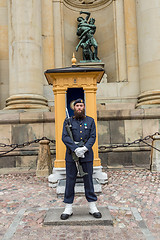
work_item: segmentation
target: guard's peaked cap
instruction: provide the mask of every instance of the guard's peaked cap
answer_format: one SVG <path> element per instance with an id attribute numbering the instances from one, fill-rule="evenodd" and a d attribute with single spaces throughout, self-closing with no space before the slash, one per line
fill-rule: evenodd
<path id="1" fill-rule="evenodd" d="M 84 100 L 80 98 L 76 100 L 75 99 L 74 106 L 78 103 L 84 103 Z"/>

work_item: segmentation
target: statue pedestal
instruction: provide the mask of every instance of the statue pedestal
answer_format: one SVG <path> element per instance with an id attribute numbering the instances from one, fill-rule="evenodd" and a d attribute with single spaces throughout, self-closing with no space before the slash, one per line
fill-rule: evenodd
<path id="1" fill-rule="evenodd" d="M 105 64 L 102 62 L 93 62 L 85 61 L 87 62 L 80 61 L 82 62 L 77 63 L 77 67 L 91 67 L 100 68 L 104 68 Z"/>

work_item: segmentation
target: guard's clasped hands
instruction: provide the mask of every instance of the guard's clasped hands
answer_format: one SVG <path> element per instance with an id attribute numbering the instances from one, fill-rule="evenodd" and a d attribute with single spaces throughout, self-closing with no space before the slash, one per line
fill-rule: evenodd
<path id="1" fill-rule="evenodd" d="M 80 158 L 81 156 L 81 158 L 85 158 L 85 157 L 84 153 L 88 150 L 84 145 L 83 147 L 79 147 L 75 149 L 75 152 L 76 156 Z"/>

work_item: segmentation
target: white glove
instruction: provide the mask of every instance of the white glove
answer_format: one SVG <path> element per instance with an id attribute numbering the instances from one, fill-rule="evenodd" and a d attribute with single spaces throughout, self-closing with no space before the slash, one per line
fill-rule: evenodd
<path id="1" fill-rule="evenodd" d="M 88 150 L 85 146 L 83 147 L 79 147 L 75 149 L 75 153 L 77 157 L 85 158 L 83 157 L 85 157 L 84 153 Z"/>
<path id="2" fill-rule="evenodd" d="M 84 154 L 81 150 L 81 147 L 79 147 L 75 149 L 75 153 L 78 158 L 81 158 L 79 157 L 84 158 Z"/>
<path id="3" fill-rule="evenodd" d="M 88 147 L 83 146 L 82 148 L 81 146 L 81 151 L 84 153 L 89 150 L 86 148 Z"/>

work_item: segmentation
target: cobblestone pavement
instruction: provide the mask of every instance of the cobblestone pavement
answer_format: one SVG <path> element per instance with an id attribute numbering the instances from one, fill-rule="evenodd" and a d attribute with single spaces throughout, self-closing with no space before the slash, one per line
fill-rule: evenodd
<path id="1" fill-rule="evenodd" d="M 114 221 L 114 226 L 44 226 L 43 222 L 47 209 L 55 207 L 63 207 L 64 205 L 62 198 L 57 198 L 56 189 L 48 188 L 48 183 L 46 178 L 36 178 L 35 173 L 9 174 L 0 175 L 0 239 L 5 240 L 11 239 L 14 240 L 35 240 L 39 239 L 46 240 L 50 239 L 59 240 L 80 240 L 123 239 L 123 240 L 160 239 L 160 173 L 152 173 L 146 170 L 108 170 L 109 184 L 102 187 L 103 191 L 101 195 L 98 196 L 98 201 L 97 205 L 102 206 L 108 206 L 112 217 Z M 76 205 L 87 205 L 86 199 L 82 196 L 76 196 L 74 203 Z"/>

